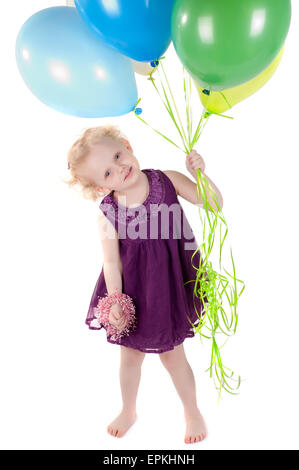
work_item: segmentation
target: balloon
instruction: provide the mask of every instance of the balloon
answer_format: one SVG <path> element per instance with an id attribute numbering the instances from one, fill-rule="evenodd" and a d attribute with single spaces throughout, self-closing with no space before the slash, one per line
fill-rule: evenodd
<path id="1" fill-rule="evenodd" d="M 236 87 L 220 91 L 211 91 L 209 95 L 203 93 L 204 89 L 198 84 L 194 82 L 199 94 L 202 104 L 209 112 L 216 113 L 223 113 L 241 101 L 253 94 L 261 88 L 268 82 L 275 72 L 282 58 L 284 47 L 283 47 L 279 54 L 271 64 L 260 74 L 249 81 Z"/>
<path id="2" fill-rule="evenodd" d="M 174 0 L 75 0 L 75 4 L 78 11 L 85 22 L 100 39 L 117 50 L 133 59 L 146 62 L 160 58 L 168 47 L 171 41 L 170 27 L 171 19 L 171 13 Z"/>
<path id="3" fill-rule="evenodd" d="M 289 28 L 291 15 L 291 0 L 175 0 L 172 16 L 172 37 L 177 54 L 190 74 L 203 88 L 216 91 L 234 87 L 248 81 L 262 72 L 274 59 L 282 48 Z"/>
<path id="4" fill-rule="evenodd" d="M 58 111 L 80 117 L 95 117 L 118 116 L 129 112 L 134 109 L 138 98 L 134 72 L 130 60 L 102 43 L 89 29 L 81 19 L 76 9 L 65 6 L 59 6 L 42 10 L 30 17 L 22 27 L 18 35 L 16 43 L 16 59 L 21 74 L 26 84 L 35 96 L 44 103 Z"/>

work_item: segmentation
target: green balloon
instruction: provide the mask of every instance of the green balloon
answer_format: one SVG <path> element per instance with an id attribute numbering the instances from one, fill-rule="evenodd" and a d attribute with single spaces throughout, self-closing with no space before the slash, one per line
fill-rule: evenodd
<path id="1" fill-rule="evenodd" d="M 204 88 L 216 91 L 233 87 L 250 80 L 262 72 L 275 58 L 283 46 L 289 28 L 291 16 L 291 0 L 175 0 L 172 16 L 172 38 L 178 56 L 192 77 Z"/>

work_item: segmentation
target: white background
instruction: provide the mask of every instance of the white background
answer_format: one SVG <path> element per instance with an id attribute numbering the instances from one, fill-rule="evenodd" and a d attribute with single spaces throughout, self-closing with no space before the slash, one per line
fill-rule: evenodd
<path id="1" fill-rule="evenodd" d="M 283 449 L 298 448 L 298 234 L 298 78 L 299 4 L 293 1 L 292 23 L 281 64 L 275 75 L 263 89 L 227 113 L 234 116 L 234 121 L 214 116 L 210 120 L 196 148 L 205 159 L 207 173 L 219 187 L 224 197 L 224 214 L 229 225 L 229 242 L 232 246 L 238 274 L 247 284 L 240 301 L 238 334 L 224 347 L 225 363 L 241 374 L 244 379 L 239 396 L 224 395 L 219 405 L 213 382 L 204 370 L 208 366 L 209 348 L 202 345 L 198 336 L 185 341 L 184 346 L 196 379 L 199 406 L 206 420 L 209 434 L 204 442 L 191 445 L 184 444 L 185 427 L 181 402 L 167 373 L 156 354 L 146 355 L 138 397 L 138 421 L 122 439 L 115 438 L 106 433 L 106 427 L 122 409 L 119 382 L 119 347 L 106 342 L 104 331 L 90 331 L 84 323 L 91 295 L 102 266 L 102 256 L 97 226 L 98 204 L 85 200 L 61 181 L 66 177 L 66 151 L 84 128 L 110 122 L 118 124 L 127 135 L 142 168 L 172 169 L 187 174 L 184 155 L 142 123 L 132 114 L 117 118 L 86 120 L 61 114 L 40 103 L 26 87 L 16 67 L 14 52 L 15 40 L 21 26 L 30 15 L 46 7 L 64 3 L 39 0 L 5 2 L 1 17 L 1 109 L 2 121 L 1 144 L 1 359 L 0 444 L 3 449 Z M 137 81 L 143 109 L 143 118 L 171 137 L 177 138 L 147 79 L 139 76 Z M 182 89 L 180 78 L 181 65 L 171 47 L 166 55 L 179 94 Z M 201 227 L 196 207 L 180 199 L 199 240 Z M 194 96 L 194 104 L 201 109 L 198 98 Z"/>

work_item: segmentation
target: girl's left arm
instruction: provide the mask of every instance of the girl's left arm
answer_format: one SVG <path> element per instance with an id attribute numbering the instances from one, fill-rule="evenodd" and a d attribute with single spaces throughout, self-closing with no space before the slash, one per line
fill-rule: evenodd
<path id="1" fill-rule="evenodd" d="M 219 205 L 222 210 L 223 206 L 223 199 L 220 191 L 210 178 L 204 173 L 205 165 L 203 158 L 195 151 L 192 151 L 186 158 L 186 167 L 196 181 L 197 181 L 197 175 L 196 170 L 199 169 L 207 181 L 208 185 L 206 193 L 207 197 L 209 203 L 215 211 L 219 211 L 214 201 L 213 197 L 218 199 Z M 201 207 L 204 207 L 201 194 L 197 195 L 197 184 L 193 183 L 186 175 L 176 171 L 168 170 L 164 172 L 171 180 L 176 190 L 177 194 L 192 203 Z"/>

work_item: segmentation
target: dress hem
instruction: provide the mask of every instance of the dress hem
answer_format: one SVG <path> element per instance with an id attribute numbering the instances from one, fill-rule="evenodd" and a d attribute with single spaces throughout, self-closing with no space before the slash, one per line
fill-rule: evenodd
<path id="1" fill-rule="evenodd" d="M 138 350 L 142 352 L 149 353 L 161 353 L 169 351 L 174 349 L 174 347 L 182 343 L 186 338 L 190 338 L 195 336 L 194 330 L 187 332 L 182 336 L 178 337 L 173 341 L 172 345 L 166 345 L 154 348 L 149 347 L 140 345 L 122 344 L 121 340 L 127 337 L 120 338 L 120 340 L 113 340 L 108 336 L 106 335 L 107 342 L 111 344 L 116 344 L 120 346 L 123 346 Z M 106 330 L 102 324 L 100 327 L 94 327 L 90 326 L 91 320 L 84 322 L 87 324 L 90 330 L 99 330 L 103 328 L 106 332 Z"/>
<path id="2" fill-rule="evenodd" d="M 194 332 L 189 332 L 183 337 L 178 338 L 176 341 L 174 341 L 172 345 L 162 347 L 158 348 L 148 348 L 136 345 L 128 345 L 119 343 L 116 341 L 114 341 L 107 337 L 107 342 L 111 343 L 112 344 L 117 344 L 117 345 L 126 347 L 138 350 L 145 353 L 152 354 L 150 353 L 156 354 L 160 354 L 169 351 L 173 350 L 175 346 L 177 346 L 183 343 L 186 338 L 190 338 L 195 336 Z"/>

